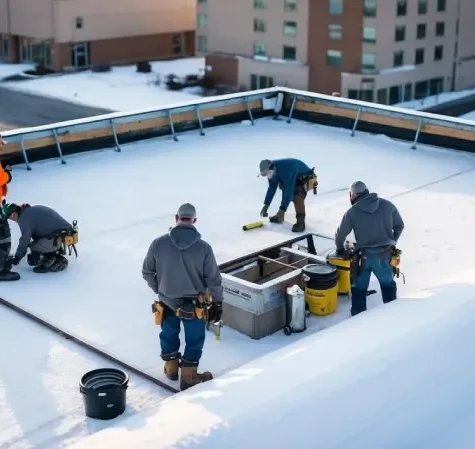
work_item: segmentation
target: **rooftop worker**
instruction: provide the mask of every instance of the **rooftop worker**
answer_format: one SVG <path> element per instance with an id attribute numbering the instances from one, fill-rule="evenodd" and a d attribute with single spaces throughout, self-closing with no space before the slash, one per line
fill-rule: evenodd
<path id="1" fill-rule="evenodd" d="M 5 204 L 5 199 L 8 193 L 8 185 L 12 179 L 10 166 L 5 166 L 0 161 L 0 281 L 12 281 L 19 280 L 20 276 L 18 273 L 11 271 L 12 266 L 9 262 L 9 256 L 11 248 L 11 232 L 8 221 L 3 212 L 2 206 Z M 2 148 L 6 143 L 0 135 L 0 153 Z"/>
<path id="2" fill-rule="evenodd" d="M 30 247 L 30 253 L 27 258 L 28 264 L 34 267 L 33 271 L 36 273 L 43 273 L 61 271 L 67 268 L 68 264 L 68 260 L 63 256 L 64 252 L 60 235 L 65 232 L 73 232 L 73 226 L 53 209 L 44 205 L 35 205 L 10 203 L 4 206 L 4 213 L 7 218 L 18 223 L 21 233 L 18 246 L 14 257 L 11 262 L 14 265 L 18 265 Z"/>
<path id="3" fill-rule="evenodd" d="M 259 167 L 261 175 L 268 178 L 268 187 L 264 202 L 264 206 L 261 211 L 261 217 L 268 217 L 268 209 L 273 199 L 278 186 L 282 191 L 282 200 L 277 214 L 269 218 L 270 222 L 275 223 L 283 223 L 285 214 L 290 203 L 293 202 L 296 214 L 296 222 L 292 228 L 292 232 L 303 232 L 305 229 L 305 218 L 306 214 L 305 205 L 305 201 L 308 190 L 313 190 L 316 194 L 317 178 L 314 172 L 314 168 L 310 169 L 305 163 L 300 160 L 293 158 L 285 158 L 272 160 L 265 159 L 260 162 Z"/>
<path id="4" fill-rule="evenodd" d="M 351 299 L 352 303 L 351 312 L 353 316 L 366 310 L 366 292 L 369 284 L 372 271 L 380 283 L 383 302 L 388 303 L 396 298 L 396 285 L 393 279 L 393 272 L 390 262 L 396 244 L 404 229 L 404 223 L 395 205 L 389 201 L 378 197 L 377 193 L 370 193 L 365 184 L 360 181 L 356 181 L 350 187 L 349 195 L 352 206 L 344 215 L 335 235 L 336 254 L 343 255 L 345 251 L 344 246 L 346 237 L 353 229 L 356 241 L 356 248 L 359 258 L 358 262 L 359 266 L 358 272 L 351 288 Z"/>
<path id="5" fill-rule="evenodd" d="M 160 339 L 161 357 L 165 362 L 164 371 L 167 377 L 172 380 L 178 380 L 179 367 L 181 368 L 180 389 L 184 390 L 196 384 L 211 380 L 214 376 L 209 372 L 198 373 L 197 370 L 205 341 L 206 311 L 208 311 L 208 321 L 219 321 L 222 313 L 223 288 L 221 275 L 211 246 L 203 240 L 194 225 L 197 219 L 195 207 L 187 203 L 180 206 L 175 216 L 176 225 L 165 234 L 152 241 L 143 264 L 142 275 L 159 300 L 155 305 L 160 314 L 160 321 L 155 323 L 161 325 Z M 180 343 L 180 323 L 184 323 L 185 345 L 183 356 L 179 353 Z M 205 307 L 211 302 L 210 309 Z"/>

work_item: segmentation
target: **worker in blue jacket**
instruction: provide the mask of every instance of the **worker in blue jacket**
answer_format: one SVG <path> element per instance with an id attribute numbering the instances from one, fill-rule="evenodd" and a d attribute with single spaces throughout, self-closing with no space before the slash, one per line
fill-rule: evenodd
<path id="1" fill-rule="evenodd" d="M 275 223 L 283 223 L 285 214 L 290 203 L 293 202 L 296 214 L 296 222 L 292 228 L 292 232 L 303 232 L 305 229 L 305 201 L 308 190 L 313 190 L 315 194 L 318 183 L 313 167 L 312 169 L 300 160 L 293 158 L 283 158 L 272 160 L 265 159 L 261 161 L 259 166 L 261 175 L 267 177 L 269 183 L 266 195 L 264 201 L 264 206 L 261 211 L 261 216 L 265 217 L 269 216 L 267 212 L 278 187 L 282 190 L 282 200 L 277 214 L 269 218 L 270 222 Z"/>

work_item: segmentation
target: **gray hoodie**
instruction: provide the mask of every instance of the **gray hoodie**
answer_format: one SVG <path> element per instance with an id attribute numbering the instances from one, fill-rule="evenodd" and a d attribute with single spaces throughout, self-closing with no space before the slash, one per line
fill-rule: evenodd
<path id="1" fill-rule="evenodd" d="M 344 215 L 340 225 L 335 234 L 335 244 L 337 249 L 342 249 L 347 236 L 353 229 L 355 236 L 357 248 L 371 248 L 395 245 L 401 235 L 404 228 L 404 223 L 395 205 L 389 201 L 378 197 L 376 193 L 370 193 L 362 196 L 357 201 Z"/>
<path id="2" fill-rule="evenodd" d="M 200 234 L 193 225 L 179 225 L 174 227 L 166 234 L 154 240 L 150 246 L 143 263 L 142 276 L 160 300 L 174 310 L 182 304 L 182 300 L 187 297 L 196 297 L 209 289 L 214 301 L 219 302 L 223 300 L 222 278 L 211 246 L 201 238 Z"/>
<path id="3" fill-rule="evenodd" d="M 18 219 L 18 224 L 21 231 L 21 235 L 15 256 L 20 259 L 25 256 L 29 245 L 32 239 L 36 240 L 45 237 L 52 237 L 55 232 L 62 230 L 68 230 L 72 229 L 72 224 L 67 221 L 53 209 L 44 205 L 31 205 L 25 204 L 20 212 Z"/>

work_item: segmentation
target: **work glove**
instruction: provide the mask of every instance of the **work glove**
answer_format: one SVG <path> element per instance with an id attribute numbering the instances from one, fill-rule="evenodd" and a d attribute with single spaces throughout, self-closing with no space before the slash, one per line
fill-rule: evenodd
<path id="1" fill-rule="evenodd" d="M 9 259 L 9 263 L 12 265 L 18 265 L 20 263 L 21 259 L 16 256 L 14 257 L 10 257 Z"/>
<path id="2" fill-rule="evenodd" d="M 215 323 L 220 321 L 221 320 L 222 312 L 222 302 L 217 302 L 213 301 L 208 311 L 208 323 Z"/>
<path id="3" fill-rule="evenodd" d="M 269 221 L 272 223 L 284 223 L 285 211 L 279 208 L 277 214 L 269 218 Z"/>
<path id="4" fill-rule="evenodd" d="M 260 216 L 263 217 L 268 217 L 268 208 L 269 206 L 267 205 L 263 205 L 265 206 L 261 209 Z"/>

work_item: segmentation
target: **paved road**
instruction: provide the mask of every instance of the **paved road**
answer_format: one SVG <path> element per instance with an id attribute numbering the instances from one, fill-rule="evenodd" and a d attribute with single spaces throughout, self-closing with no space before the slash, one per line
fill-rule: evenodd
<path id="1" fill-rule="evenodd" d="M 0 87 L 0 131 L 15 128 L 44 125 L 61 121 L 77 119 L 112 112 L 109 110 L 83 106 L 60 100 L 52 99 L 10 90 Z"/>

